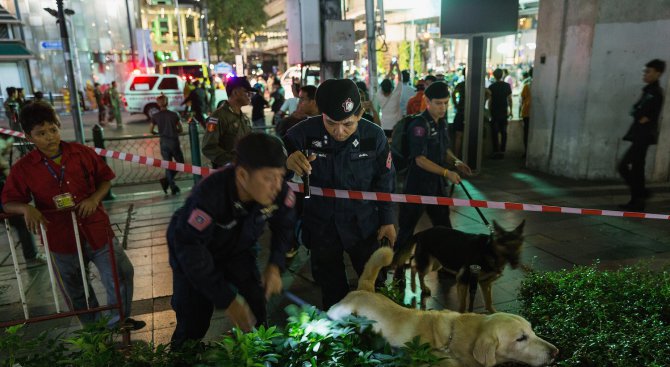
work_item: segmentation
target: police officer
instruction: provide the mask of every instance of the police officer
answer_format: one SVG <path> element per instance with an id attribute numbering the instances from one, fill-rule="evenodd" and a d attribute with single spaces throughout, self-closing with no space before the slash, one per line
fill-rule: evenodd
<path id="1" fill-rule="evenodd" d="M 361 118 L 364 111 L 361 107 L 359 90 L 353 81 L 332 79 L 321 83 L 316 93 L 316 103 L 322 114 L 303 121 L 288 131 L 284 138 L 289 152 L 287 167 L 299 175 L 310 174 L 310 183 L 317 187 L 392 193 L 394 189 L 395 173 L 388 143 L 383 131 L 378 125 Z M 347 251 L 356 272 L 360 275 L 368 258 L 379 246 L 379 241 L 385 237 L 395 243 L 394 212 L 392 203 L 363 200 L 350 200 L 314 196 L 304 201 L 302 242 L 311 250 L 311 263 L 313 276 L 322 290 L 323 309 L 327 309 L 340 300 L 350 291 L 342 255 Z"/>
<path id="2" fill-rule="evenodd" d="M 251 132 L 251 123 L 249 119 L 241 110 L 242 107 L 250 104 L 250 99 L 254 91 L 245 77 L 231 77 L 226 84 L 226 91 L 228 96 L 228 100 L 224 102 L 222 106 L 212 113 L 206 121 L 206 130 L 203 140 L 202 153 L 211 161 L 214 168 L 222 167 L 233 160 L 234 154 L 233 150 L 238 140 Z"/>
<path id="3" fill-rule="evenodd" d="M 283 287 L 279 271 L 284 268 L 285 253 L 290 245 L 295 220 L 294 206 L 296 197 L 284 181 L 286 160 L 286 152 L 280 140 L 267 134 L 253 133 L 241 139 L 237 145 L 234 163 L 213 173 L 196 186 L 182 208 L 178 209 L 172 218 L 167 231 L 170 264 L 173 270 L 173 295 L 171 304 L 176 313 L 177 325 L 172 338 L 174 345 L 179 346 L 187 340 L 199 340 L 207 333 L 214 307 L 225 310 L 226 314 L 236 326 L 245 331 L 266 322 L 266 300 L 273 294 L 279 293 Z M 272 232 L 271 248 L 269 261 L 262 278 L 256 265 L 258 248 L 256 244 L 267 221 Z"/>
<path id="4" fill-rule="evenodd" d="M 438 196 L 447 196 L 445 179 L 455 184 L 460 183 L 461 179 L 458 173 L 446 167 L 451 164 L 459 171 L 467 175 L 471 174 L 470 168 L 464 163 L 456 158 L 450 148 L 445 117 L 447 111 L 449 99 L 449 91 L 446 83 L 438 81 L 433 83 L 425 90 L 424 97 L 426 104 L 426 110 L 407 126 L 407 136 L 409 147 L 409 165 L 405 185 L 404 193 L 408 194 Z M 427 205 L 417 204 L 402 204 L 399 213 L 399 224 L 398 249 L 406 246 L 409 239 L 414 234 L 414 229 L 425 209 L 433 225 L 441 225 L 451 227 L 448 206 Z"/>

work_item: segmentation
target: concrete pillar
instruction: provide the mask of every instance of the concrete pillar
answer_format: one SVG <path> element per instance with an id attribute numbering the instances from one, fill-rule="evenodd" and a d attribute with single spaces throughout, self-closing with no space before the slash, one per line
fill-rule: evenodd
<path id="1" fill-rule="evenodd" d="M 628 111 L 639 97 L 643 83 L 641 79 L 644 64 L 655 57 L 670 61 L 670 52 L 665 35 L 670 34 L 670 10 L 663 0 L 650 0 L 641 6 L 622 0 L 557 0 L 541 2 L 538 17 L 537 45 L 532 93 L 531 129 L 527 164 L 532 168 L 568 177 L 587 179 L 618 179 L 616 164 L 630 144 L 621 140 L 632 121 Z M 647 158 L 648 179 L 667 181 L 670 162 L 670 127 L 661 120 L 661 134 L 659 145 L 650 149 Z M 670 98 L 665 99 L 665 121 L 670 120 Z M 666 72 L 660 85 L 667 90 L 669 73 Z"/>

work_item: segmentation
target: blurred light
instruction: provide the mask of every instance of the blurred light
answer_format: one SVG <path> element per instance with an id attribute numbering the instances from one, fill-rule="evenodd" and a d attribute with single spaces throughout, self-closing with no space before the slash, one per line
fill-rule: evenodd
<path id="1" fill-rule="evenodd" d="M 527 47 L 531 50 L 535 50 L 536 48 L 536 43 L 527 43 L 526 46 Z"/>
<path id="2" fill-rule="evenodd" d="M 96 24 L 94 21 L 92 24 L 92 27 L 95 27 L 96 25 Z"/>
<path id="3" fill-rule="evenodd" d="M 141 73 L 142 72 L 138 69 L 134 69 L 132 72 L 133 75 L 137 75 Z"/>
<path id="4" fill-rule="evenodd" d="M 230 78 L 236 76 L 232 73 L 228 73 L 227 75 L 226 73 L 226 78 Z"/>
<path id="5" fill-rule="evenodd" d="M 515 48 L 513 43 L 506 42 L 500 44 L 496 47 L 496 51 L 501 54 L 509 56 L 512 56 L 514 52 L 514 48 Z"/>

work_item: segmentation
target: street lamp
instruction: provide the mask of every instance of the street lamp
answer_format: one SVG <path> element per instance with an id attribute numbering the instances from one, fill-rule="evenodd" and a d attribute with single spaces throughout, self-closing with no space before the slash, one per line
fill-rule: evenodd
<path id="1" fill-rule="evenodd" d="M 68 87 L 70 94 L 71 109 L 73 118 L 76 141 L 84 145 L 85 141 L 83 128 L 83 124 L 80 111 L 79 97 L 74 76 L 74 70 L 71 55 L 71 50 L 69 40 L 67 27 L 65 19 L 65 15 L 73 15 L 76 13 L 70 9 L 63 9 L 63 0 L 56 0 L 57 4 L 57 10 L 49 8 L 44 8 L 49 14 L 57 18 L 57 24 L 59 24 L 64 59 L 65 63 L 68 82 Z"/>

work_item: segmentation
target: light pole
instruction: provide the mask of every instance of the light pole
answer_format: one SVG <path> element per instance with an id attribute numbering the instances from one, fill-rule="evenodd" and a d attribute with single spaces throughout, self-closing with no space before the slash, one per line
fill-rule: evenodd
<path id="1" fill-rule="evenodd" d="M 57 23 L 59 26 L 67 77 L 68 83 L 68 88 L 70 92 L 70 100 L 74 126 L 75 136 L 77 142 L 83 144 L 85 143 L 83 124 L 80 111 L 79 97 L 76 84 L 71 54 L 71 51 L 65 15 L 72 15 L 75 13 L 70 9 L 64 9 L 63 0 L 56 0 L 57 6 L 57 11 L 50 8 L 43 8 L 47 12 L 58 19 Z"/>

